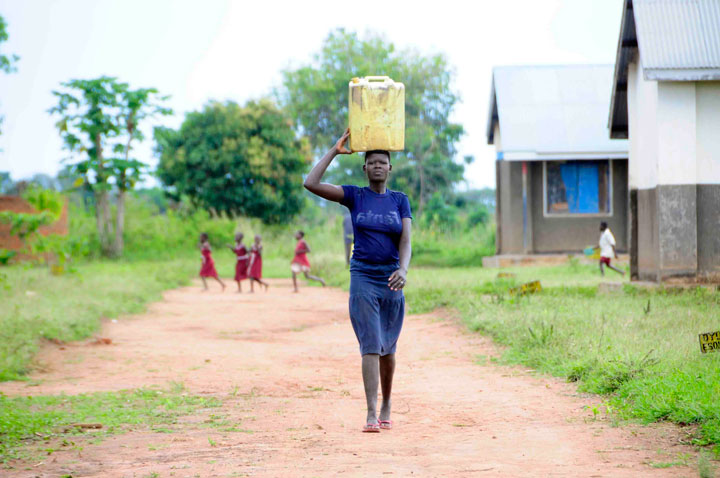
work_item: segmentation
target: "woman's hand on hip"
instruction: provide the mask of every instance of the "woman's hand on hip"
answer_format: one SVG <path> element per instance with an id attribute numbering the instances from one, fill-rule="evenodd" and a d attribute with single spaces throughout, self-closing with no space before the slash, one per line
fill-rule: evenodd
<path id="1" fill-rule="evenodd" d="M 388 280 L 388 284 L 390 289 L 395 291 L 403 289 L 406 284 L 407 271 L 403 268 L 399 268 L 394 272 L 391 275 Z"/>

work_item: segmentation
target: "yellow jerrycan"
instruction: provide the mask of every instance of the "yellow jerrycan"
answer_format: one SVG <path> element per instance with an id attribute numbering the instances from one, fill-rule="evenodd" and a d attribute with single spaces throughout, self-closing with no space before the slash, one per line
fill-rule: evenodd
<path id="1" fill-rule="evenodd" d="M 375 150 L 400 151 L 404 149 L 405 122 L 405 88 L 403 83 L 395 82 L 387 76 L 369 76 L 362 78 L 353 78 L 349 84 L 349 110 L 350 150 L 355 151 L 366 151 Z"/>

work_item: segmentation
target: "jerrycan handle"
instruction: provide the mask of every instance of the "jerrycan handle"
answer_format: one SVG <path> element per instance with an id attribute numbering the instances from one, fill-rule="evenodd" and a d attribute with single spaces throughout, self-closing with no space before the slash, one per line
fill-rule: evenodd
<path id="1" fill-rule="evenodd" d="M 392 80 L 387 76 L 368 76 L 364 78 L 369 82 L 374 81 L 380 81 L 387 82 Z"/>

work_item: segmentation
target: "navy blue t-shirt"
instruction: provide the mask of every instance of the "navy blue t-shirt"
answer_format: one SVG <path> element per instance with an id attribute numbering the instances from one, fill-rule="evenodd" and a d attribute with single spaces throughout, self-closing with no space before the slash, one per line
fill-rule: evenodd
<path id="1" fill-rule="evenodd" d="M 402 231 L 402 218 L 412 218 L 408 197 L 403 193 L 387 189 L 385 194 L 374 193 L 369 187 L 360 187 L 349 185 L 343 185 L 344 197 L 340 203 L 350 209 L 354 233 L 353 259 L 376 264 L 393 264 L 399 262 L 399 252 L 398 248 Z"/>

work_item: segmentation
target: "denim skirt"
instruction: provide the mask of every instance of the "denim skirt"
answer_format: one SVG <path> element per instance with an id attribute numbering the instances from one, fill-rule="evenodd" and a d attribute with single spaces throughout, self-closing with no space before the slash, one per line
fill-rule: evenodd
<path id="1" fill-rule="evenodd" d="M 350 266 L 350 287 L 349 310 L 352 326 L 358 340 L 361 355 L 370 354 L 388 355 L 394 354 L 404 319 L 405 300 L 402 290 L 392 291 L 388 286 L 388 279 L 391 274 L 398 269 L 398 264 L 372 264 L 352 259 Z"/>

